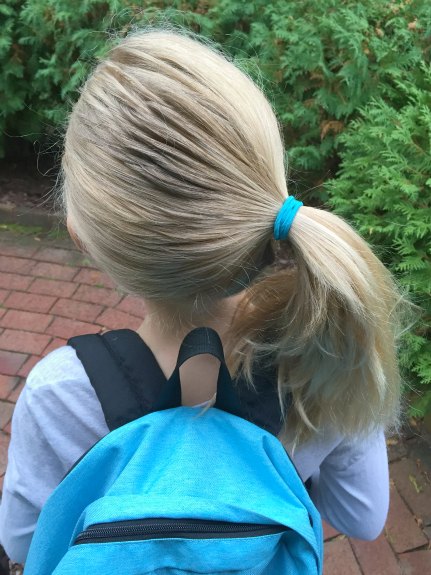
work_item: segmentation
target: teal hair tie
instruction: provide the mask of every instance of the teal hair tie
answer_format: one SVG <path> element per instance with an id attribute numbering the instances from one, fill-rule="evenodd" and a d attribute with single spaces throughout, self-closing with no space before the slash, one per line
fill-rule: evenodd
<path id="1" fill-rule="evenodd" d="M 293 196 L 289 196 L 285 201 L 279 211 L 274 224 L 274 236 L 275 240 L 283 240 L 287 238 L 291 226 L 297 212 L 302 205 L 303 207 L 303 203 L 297 200 Z"/>

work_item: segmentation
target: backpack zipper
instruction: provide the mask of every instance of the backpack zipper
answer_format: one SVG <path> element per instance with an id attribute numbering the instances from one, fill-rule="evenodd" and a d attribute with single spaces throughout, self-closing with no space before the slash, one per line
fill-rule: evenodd
<path id="1" fill-rule="evenodd" d="M 201 539 L 222 538 L 254 537 L 279 533 L 289 530 L 287 526 L 277 525 L 221 522 L 190 519 L 147 519 L 143 520 L 125 521 L 92 525 L 78 535 L 74 541 L 74 545 L 94 543 L 143 540 L 161 538 L 197 538 Z"/>

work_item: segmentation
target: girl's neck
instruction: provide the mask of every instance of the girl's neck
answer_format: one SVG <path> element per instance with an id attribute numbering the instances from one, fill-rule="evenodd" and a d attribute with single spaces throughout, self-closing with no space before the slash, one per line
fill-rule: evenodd
<path id="1" fill-rule="evenodd" d="M 236 308 L 243 294 L 223 300 L 217 310 L 218 314 L 193 322 L 193 325 L 175 330 L 168 329 L 158 313 L 147 302 L 147 315 L 137 332 L 151 350 L 164 374 L 167 378 L 171 375 L 175 367 L 180 346 L 186 334 L 195 327 L 209 327 L 214 329 L 219 335 L 224 345 L 226 344 L 227 336 Z M 215 392 L 219 363 L 214 357 L 207 355 L 202 355 L 189 360 L 181 369 L 182 399 L 184 405 L 193 405 L 202 403 L 212 398 Z"/>

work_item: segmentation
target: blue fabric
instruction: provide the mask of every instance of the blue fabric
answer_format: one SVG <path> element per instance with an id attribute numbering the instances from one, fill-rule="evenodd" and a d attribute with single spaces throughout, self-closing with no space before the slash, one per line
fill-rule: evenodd
<path id="1" fill-rule="evenodd" d="M 278 214 L 274 224 L 274 236 L 275 240 L 283 240 L 287 238 L 291 226 L 297 212 L 303 203 L 297 200 L 293 196 L 289 196 L 285 201 L 282 206 Z"/>
<path id="2" fill-rule="evenodd" d="M 317 575 L 322 573 L 323 542 L 320 517 L 283 447 L 275 437 L 247 421 L 213 408 L 203 413 L 195 408 L 181 407 L 150 414 L 112 432 L 96 444 L 55 490 L 42 511 L 26 562 L 25 575 L 68 575 L 125 572 L 131 575 L 202 573 L 237 573 L 243 575 Z M 290 529 L 274 535 L 233 539 L 159 539 L 73 545 L 76 536 L 90 525 L 127 520 L 157 517 L 216 520 L 243 523 L 280 524 Z"/>

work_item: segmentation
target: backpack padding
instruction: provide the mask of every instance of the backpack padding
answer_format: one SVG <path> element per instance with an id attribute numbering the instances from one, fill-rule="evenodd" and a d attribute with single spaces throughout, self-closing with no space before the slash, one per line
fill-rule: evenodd
<path id="1" fill-rule="evenodd" d="M 155 359 L 148 347 L 144 345 L 139 335 L 131 330 L 125 329 L 108 332 L 104 334 L 92 334 L 73 337 L 67 343 L 74 348 L 86 371 L 92 385 L 101 404 L 107 425 L 111 431 L 150 412 L 153 403 L 166 379 Z M 138 379 L 128 368 L 116 349 L 117 345 L 131 360 L 139 358 L 139 363 L 146 367 L 139 372 L 142 377 Z"/>
<path id="2" fill-rule="evenodd" d="M 222 343 L 217 332 L 210 328 L 203 327 L 194 329 L 186 335 L 180 347 L 176 366 L 174 371 L 162 390 L 160 398 L 156 403 L 154 410 L 157 411 L 181 406 L 181 396 L 180 367 L 188 360 L 198 355 L 205 354 L 210 354 L 217 358 L 220 362 L 220 368 L 217 383 L 217 391 L 215 407 L 232 414 L 242 417 L 242 411 L 240 401 L 235 391 L 230 374 L 226 365 L 224 355 Z"/>
<path id="3" fill-rule="evenodd" d="M 166 378 L 155 357 L 152 351 L 144 342 L 137 332 L 127 329 L 106 332 L 103 336 L 107 344 L 107 347 L 116 359 L 126 377 L 129 384 L 142 409 L 142 416 L 153 410 L 153 406 L 156 400 L 160 396 L 160 391 L 166 382 Z"/>

